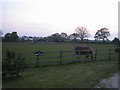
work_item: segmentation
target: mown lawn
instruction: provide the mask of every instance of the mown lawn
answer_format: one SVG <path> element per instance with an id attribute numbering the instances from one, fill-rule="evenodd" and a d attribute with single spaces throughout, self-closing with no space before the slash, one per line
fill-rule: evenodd
<path id="1" fill-rule="evenodd" d="M 94 62 L 87 62 L 75 63 L 66 65 L 52 66 L 46 67 L 30 68 L 26 68 L 22 74 L 21 72 L 22 78 L 17 79 L 15 80 L 11 80 L 3 81 L 3 88 L 92 88 L 98 83 L 100 79 L 105 78 L 112 75 L 113 73 L 117 72 L 117 62 L 115 61 L 98 61 Z"/>

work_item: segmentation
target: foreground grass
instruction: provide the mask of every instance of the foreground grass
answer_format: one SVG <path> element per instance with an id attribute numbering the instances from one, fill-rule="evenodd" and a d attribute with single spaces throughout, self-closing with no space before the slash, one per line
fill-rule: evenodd
<path id="1" fill-rule="evenodd" d="M 107 77 L 111 75 L 115 72 L 117 72 L 117 62 L 115 61 L 97 61 L 95 62 L 84 62 L 71 64 L 58 66 L 41 67 L 35 68 L 29 68 L 25 69 L 25 70 L 22 74 L 22 78 L 15 80 L 11 80 L 3 81 L 3 88 L 91 88 L 98 83 L 101 78 L 103 78 Z"/>
<path id="2" fill-rule="evenodd" d="M 28 54 L 22 54 L 22 56 L 26 58 L 26 63 L 31 63 L 35 61 L 37 59 L 33 59 L 36 58 L 33 53 L 35 51 L 41 50 L 45 52 L 58 51 L 63 50 L 65 51 L 70 50 L 70 51 L 74 49 L 75 46 L 80 45 L 84 46 L 88 46 L 95 50 L 98 49 L 97 61 L 95 62 L 84 62 L 71 64 L 67 65 L 55 66 L 44 67 L 34 68 L 27 68 L 22 74 L 22 78 L 21 78 L 17 80 L 11 80 L 3 81 L 3 88 L 90 88 L 97 84 L 101 78 L 104 78 L 109 76 L 113 73 L 117 71 L 117 61 L 116 63 L 117 56 L 114 51 L 114 50 L 117 46 L 116 45 L 108 44 L 85 44 L 75 43 L 77 44 L 68 44 L 58 43 L 54 44 L 40 43 L 33 44 L 27 43 L 3 43 L 3 48 L 2 46 L 3 52 L 4 52 L 8 50 L 10 51 L 21 52 L 28 52 Z M 59 53 L 46 53 L 42 56 L 44 57 L 55 56 L 59 55 Z M 109 61 L 108 58 L 108 54 L 107 50 L 109 50 L 110 49 L 114 49 L 112 50 L 111 59 L 113 61 Z M 39 61 L 52 61 L 49 59 L 42 59 Z M 74 53 L 67 53 L 64 55 L 71 55 Z M 101 54 L 101 53 L 105 53 L 107 54 Z M 56 59 L 52 59 L 55 61 L 56 61 Z M 105 51 L 100 51 L 100 50 L 104 50 Z M 72 58 L 67 58 L 70 59 L 74 59 Z M 103 60 L 104 61 L 99 61 L 99 60 Z M 4 59 L 4 54 L 3 57 Z"/>

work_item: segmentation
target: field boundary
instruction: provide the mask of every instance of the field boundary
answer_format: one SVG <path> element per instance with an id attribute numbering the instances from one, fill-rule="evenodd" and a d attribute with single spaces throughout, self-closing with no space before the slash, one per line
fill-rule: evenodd
<path id="1" fill-rule="evenodd" d="M 105 56 L 104 60 L 111 60 L 112 59 L 112 55 L 115 54 L 116 54 L 114 50 L 115 49 L 102 50 L 97 49 L 93 50 L 95 52 L 94 56 L 95 54 L 95 59 L 93 60 L 89 59 L 89 60 L 85 58 L 82 58 L 82 61 L 81 58 L 83 55 L 80 55 L 80 53 L 76 59 L 75 56 L 73 49 L 72 51 L 66 51 L 62 50 L 58 51 L 52 51 L 44 52 L 44 54 L 49 54 L 50 53 L 55 54 L 53 53 L 57 54 L 56 53 L 59 55 L 55 56 L 57 55 L 53 56 L 44 56 L 43 58 L 42 54 L 40 55 L 34 55 L 35 52 L 16 52 L 16 54 L 22 54 L 20 55 L 26 54 L 30 55 L 33 54 L 35 58 L 28 58 L 26 59 L 31 59 L 35 61 L 32 63 L 26 63 L 27 66 L 32 66 L 30 65 L 35 66 L 47 65 L 51 65 L 54 64 L 52 65 L 56 64 L 59 65 L 67 63 L 79 62 L 84 61 L 97 61 L 98 60 L 98 56 L 101 55 L 106 54 L 106 58 Z M 57 60 L 52 61 L 54 60 L 51 61 L 41 62 L 41 58 L 42 60 L 45 59 L 59 59 L 56 61 Z M 71 53 L 71 55 L 62 55 L 66 53 Z M 67 60 L 64 59 L 67 58 L 71 58 Z M 5 54 L 5 52 L 1 53 L 4 54 Z M 100 52 L 102 53 L 97 53 Z M 90 54 L 85 54 L 88 55 Z"/>

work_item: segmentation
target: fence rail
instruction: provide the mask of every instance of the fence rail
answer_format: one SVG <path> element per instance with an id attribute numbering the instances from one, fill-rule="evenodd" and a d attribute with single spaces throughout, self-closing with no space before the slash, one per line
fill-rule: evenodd
<path id="1" fill-rule="evenodd" d="M 75 55 L 74 50 L 70 51 L 65 51 L 62 50 L 58 51 L 52 51 L 44 52 L 44 55 L 36 56 L 35 57 L 34 52 L 16 52 L 16 54 L 22 54 L 23 56 L 28 55 L 24 58 L 26 58 L 26 60 L 31 61 L 33 61 L 26 64 L 29 65 L 38 65 L 36 66 L 41 65 L 57 64 L 61 64 L 59 65 L 66 63 L 76 62 L 81 61 L 87 61 L 85 60 L 91 61 L 89 60 L 93 61 L 90 59 L 88 59 L 83 56 L 84 55 L 79 54 L 77 59 L 76 57 L 75 59 Z M 110 60 L 117 57 L 115 56 L 117 55 L 114 50 L 114 49 L 103 50 L 95 49 L 96 50 L 92 50 L 96 53 L 92 55 L 96 55 L 95 56 L 94 62 L 95 60 L 96 62 L 96 60 L 104 58 L 104 60 Z M 4 52 L 2 52 L 2 54 L 7 54 Z M 84 51 L 89 51 L 87 50 L 81 50 Z M 91 55 L 92 54 L 85 54 L 87 55 Z M 33 57 L 28 57 L 31 56 Z M 68 55 L 65 55 L 66 54 Z M 51 59 L 53 60 L 50 60 Z"/>

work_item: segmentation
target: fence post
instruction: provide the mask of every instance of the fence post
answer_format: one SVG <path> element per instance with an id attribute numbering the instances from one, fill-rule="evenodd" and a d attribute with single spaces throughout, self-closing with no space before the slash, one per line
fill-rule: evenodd
<path id="1" fill-rule="evenodd" d="M 110 55 L 111 57 L 111 49 L 109 49 L 109 53 L 108 60 L 112 59 L 111 58 Z"/>
<path id="2" fill-rule="evenodd" d="M 62 56 L 63 52 L 64 51 L 60 50 L 60 65 L 62 64 L 61 60 L 62 62 Z"/>
<path id="3" fill-rule="evenodd" d="M 38 63 L 39 59 L 39 55 L 37 55 L 37 68 L 39 65 L 39 61 Z"/>
<path id="4" fill-rule="evenodd" d="M 79 50 L 79 62 L 81 58 L 81 50 Z"/>
<path id="5" fill-rule="evenodd" d="M 115 51 L 116 52 L 118 53 L 118 63 L 120 66 L 120 48 L 116 48 Z"/>
<path id="6" fill-rule="evenodd" d="M 118 63 L 120 66 L 120 50 L 118 53 Z"/>
<path id="7" fill-rule="evenodd" d="M 95 53 L 95 62 L 97 59 L 97 54 L 98 50 L 96 48 Z"/>

